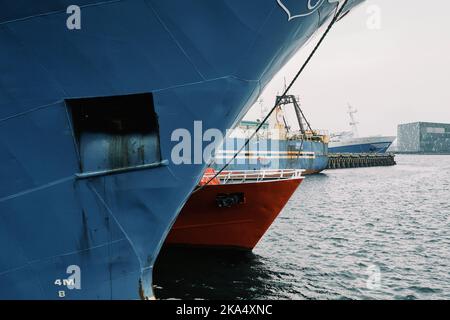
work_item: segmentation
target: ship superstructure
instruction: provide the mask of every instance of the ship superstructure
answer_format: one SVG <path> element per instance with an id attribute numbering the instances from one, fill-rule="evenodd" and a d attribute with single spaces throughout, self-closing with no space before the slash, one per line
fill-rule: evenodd
<path id="1" fill-rule="evenodd" d="M 349 105 L 348 108 L 348 112 L 350 119 L 350 124 L 352 131 L 341 132 L 331 135 L 329 146 L 329 153 L 385 153 L 389 148 L 396 138 L 395 136 L 379 136 L 361 137 L 360 138 L 357 125 L 359 125 L 354 116 L 358 111 Z"/>

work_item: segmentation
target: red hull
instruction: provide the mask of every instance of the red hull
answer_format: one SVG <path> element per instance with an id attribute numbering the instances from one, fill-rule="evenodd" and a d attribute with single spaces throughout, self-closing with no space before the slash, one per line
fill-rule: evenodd
<path id="1" fill-rule="evenodd" d="M 208 185 L 192 195 L 181 212 L 166 240 L 166 244 L 218 247 L 232 247 L 252 250 L 281 211 L 302 181 L 302 177 L 296 179 L 245 183 L 237 184 Z M 219 208 L 216 202 L 217 194 L 233 194 L 235 193 L 243 193 L 245 197 L 245 202 L 228 207 Z"/>

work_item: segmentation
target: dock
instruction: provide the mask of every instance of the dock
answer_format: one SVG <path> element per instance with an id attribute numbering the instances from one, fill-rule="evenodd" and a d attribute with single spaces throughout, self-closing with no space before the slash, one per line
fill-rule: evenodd
<path id="1" fill-rule="evenodd" d="M 335 154 L 329 153 L 329 160 L 327 169 L 333 169 L 356 168 L 364 167 L 387 166 L 392 166 L 396 165 L 395 155 L 391 153 L 386 154 L 364 153 L 345 153 Z"/>

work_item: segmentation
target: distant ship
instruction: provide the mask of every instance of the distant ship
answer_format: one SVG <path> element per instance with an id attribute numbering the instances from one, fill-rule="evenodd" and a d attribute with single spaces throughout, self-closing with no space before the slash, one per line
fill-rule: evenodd
<path id="1" fill-rule="evenodd" d="M 290 95 L 283 98 L 277 97 L 279 103 L 274 113 L 260 131 L 226 168 L 228 170 L 253 170 L 276 169 L 302 169 L 304 174 L 314 174 L 319 173 L 327 168 L 328 160 L 328 134 L 312 129 L 299 105 L 299 97 Z M 219 171 L 237 153 L 260 124 L 260 122 L 244 121 L 226 139 L 222 147 L 215 152 L 213 167 Z M 296 115 L 299 129 L 294 131 L 285 118 L 285 109 L 287 105 L 292 105 Z"/>
<path id="2" fill-rule="evenodd" d="M 340 1 L 276 0 L 83 0 L 76 6 L 60 0 L 1 1 L 0 24 L 0 299 L 154 299 L 152 284 L 153 266 L 164 240 L 182 207 L 201 178 L 209 159 L 193 164 L 175 164 L 170 154 L 179 141 L 172 141 L 171 136 L 179 127 L 193 134 L 196 121 L 201 121 L 204 129 L 217 129 L 223 133 L 238 122 L 256 100 L 261 91 L 280 69 L 335 12 Z M 350 0 L 343 14 L 362 1 Z"/>
<path id="3" fill-rule="evenodd" d="M 349 105 L 348 113 L 350 117 L 350 126 L 352 127 L 352 131 L 348 132 L 343 132 L 331 135 L 328 150 L 331 153 L 385 153 L 389 148 L 396 138 L 395 136 L 381 136 L 359 137 L 356 121 L 354 115 L 358 111 L 350 106 Z"/>

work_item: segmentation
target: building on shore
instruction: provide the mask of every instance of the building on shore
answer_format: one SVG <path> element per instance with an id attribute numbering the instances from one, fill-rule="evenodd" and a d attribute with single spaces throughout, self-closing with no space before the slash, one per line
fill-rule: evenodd
<path id="1" fill-rule="evenodd" d="M 401 124 L 398 126 L 397 143 L 397 152 L 402 153 L 436 154 L 450 154 L 450 124 L 425 122 L 414 122 L 416 123 Z"/>

